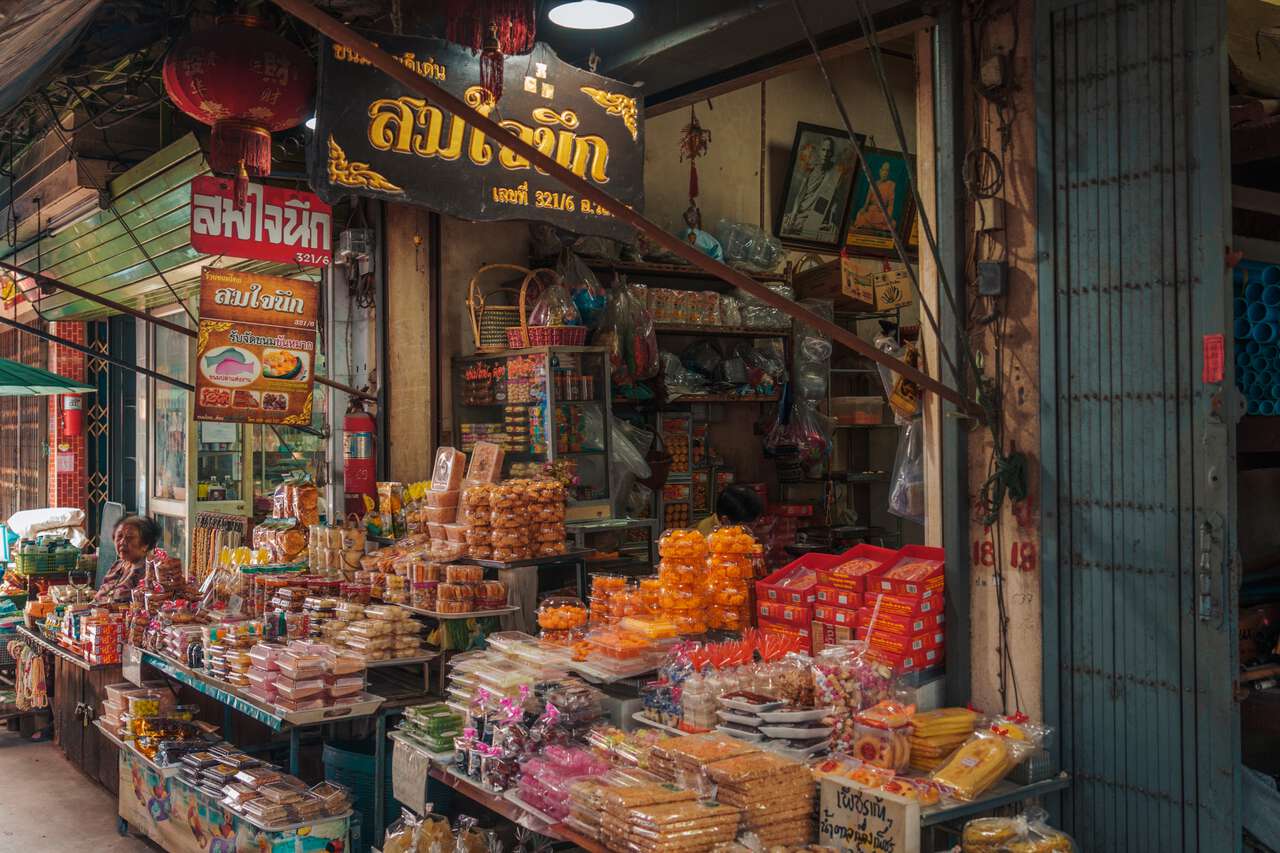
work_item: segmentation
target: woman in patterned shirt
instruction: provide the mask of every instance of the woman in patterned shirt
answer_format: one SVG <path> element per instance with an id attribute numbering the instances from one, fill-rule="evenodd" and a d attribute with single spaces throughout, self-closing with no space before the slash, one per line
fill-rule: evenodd
<path id="1" fill-rule="evenodd" d="M 109 571 L 94 597 L 94 604 L 129 603 L 132 591 L 146 575 L 145 558 L 156 545 L 160 533 L 158 525 L 151 519 L 136 515 L 123 517 L 113 529 L 113 543 L 119 558 Z"/>

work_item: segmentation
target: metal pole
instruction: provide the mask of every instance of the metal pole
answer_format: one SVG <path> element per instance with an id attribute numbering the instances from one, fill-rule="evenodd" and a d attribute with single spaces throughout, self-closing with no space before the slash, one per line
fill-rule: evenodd
<path id="1" fill-rule="evenodd" d="M 0 316 L 0 323 L 51 342 L 77 351 L 91 358 L 104 360 L 113 365 L 142 374 L 177 387 L 194 392 L 194 386 L 148 369 L 127 363 L 121 359 L 97 351 L 48 332 L 27 325 L 15 320 Z"/>
<path id="2" fill-rule="evenodd" d="M 376 67 L 410 90 L 425 97 L 527 159 L 534 165 L 667 249 L 704 271 L 748 293 L 766 304 L 815 329 L 857 353 L 887 368 L 950 401 L 967 413 L 980 418 L 982 411 L 973 401 L 914 367 L 888 355 L 847 329 L 812 312 L 725 264 L 715 261 L 569 170 L 433 82 L 417 75 L 374 44 L 305 0 L 271 0 L 275 4 L 331 39 L 358 53 Z"/>
<path id="3" fill-rule="evenodd" d="M 0 268 L 16 275 L 27 277 L 54 288 L 59 289 L 144 322 L 148 322 L 174 332 L 194 338 L 198 335 L 196 331 L 135 309 L 131 307 L 51 277 L 42 273 L 30 271 L 4 261 L 0 261 Z M 351 387 L 317 375 L 316 382 L 365 400 L 376 401 L 375 397 Z"/>

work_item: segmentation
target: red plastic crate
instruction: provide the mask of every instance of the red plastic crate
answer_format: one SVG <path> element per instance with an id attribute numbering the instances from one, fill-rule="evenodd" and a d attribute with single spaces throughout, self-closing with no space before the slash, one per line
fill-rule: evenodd
<path id="1" fill-rule="evenodd" d="M 861 543 L 838 556 L 839 560 L 832 568 L 857 558 L 865 558 L 879 561 L 880 565 L 869 574 L 852 576 L 841 576 L 828 571 L 821 572 L 820 583 L 827 586 L 862 592 L 869 588 L 868 582 L 876 579 L 898 559 L 899 551 Z"/>
<path id="2" fill-rule="evenodd" d="M 813 621 L 826 624 L 845 626 L 855 626 L 858 622 L 858 610 L 843 608 L 820 604 L 816 604 L 813 609 Z"/>
<path id="3" fill-rule="evenodd" d="M 812 634 L 809 626 L 800 626 L 789 623 L 760 618 L 758 627 L 762 632 L 800 638 L 802 650 L 812 654 Z"/>
<path id="4" fill-rule="evenodd" d="M 780 585 L 780 581 L 788 577 L 792 572 L 802 569 L 811 569 L 815 571 L 828 567 L 840 559 L 838 555 L 811 553 L 796 559 L 774 572 L 764 579 L 756 582 L 757 598 L 759 602 L 774 601 L 782 603 L 799 605 L 812 604 L 816 599 L 815 589 L 817 584 L 816 575 L 813 583 L 804 587 Z"/>
<path id="5" fill-rule="evenodd" d="M 941 629 L 944 624 L 944 614 L 940 611 L 911 615 L 905 615 L 887 612 L 883 606 L 876 620 L 876 631 L 904 636 L 908 636 Z M 857 626 L 861 627 L 869 625 L 873 610 L 870 606 L 859 609 Z"/>
<path id="6" fill-rule="evenodd" d="M 807 604 L 795 604 L 772 601 L 760 601 L 757 606 L 760 619 L 765 620 L 789 623 L 803 627 L 808 625 L 814 618 L 814 611 L 812 606 Z"/>
<path id="7" fill-rule="evenodd" d="M 820 584 L 815 589 L 816 603 L 836 607 L 856 610 L 865 604 L 864 593 Z"/>
<path id="8" fill-rule="evenodd" d="M 937 565 L 923 579 L 903 580 L 886 577 L 882 571 L 875 587 L 880 591 L 900 595 L 921 595 L 927 592 L 938 592 L 943 589 L 945 581 L 945 551 L 940 548 L 913 545 L 900 548 L 895 564 L 907 558 L 937 561 Z M 885 567 L 886 572 L 892 569 L 892 565 Z"/>

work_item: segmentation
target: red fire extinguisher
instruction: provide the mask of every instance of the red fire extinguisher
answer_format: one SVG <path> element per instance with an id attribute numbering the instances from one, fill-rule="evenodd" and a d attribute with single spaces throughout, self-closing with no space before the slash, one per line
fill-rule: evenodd
<path id="1" fill-rule="evenodd" d="M 83 400 L 82 396 L 75 394 L 62 395 L 62 436 L 67 437 L 76 437 L 82 435 L 83 427 Z"/>
<path id="2" fill-rule="evenodd" d="M 344 512 L 362 517 L 366 511 L 366 496 L 376 504 L 376 466 L 375 443 L 376 424 L 372 415 L 365 411 L 360 400 L 352 400 L 344 418 Z"/>

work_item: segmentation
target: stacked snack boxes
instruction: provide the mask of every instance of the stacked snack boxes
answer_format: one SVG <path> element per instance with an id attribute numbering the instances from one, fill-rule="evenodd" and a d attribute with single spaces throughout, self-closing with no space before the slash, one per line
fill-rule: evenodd
<path id="1" fill-rule="evenodd" d="M 860 544 L 841 554 L 833 564 L 821 569 L 815 595 L 813 626 L 815 652 L 831 645 L 852 641 L 858 622 L 858 613 L 867 601 L 868 590 L 872 588 L 878 578 L 896 559 L 897 551 L 866 544 Z"/>
<path id="2" fill-rule="evenodd" d="M 763 632 L 800 638 L 803 648 L 812 649 L 812 626 L 820 571 L 830 568 L 839 562 L 839 555 L 809 553 L 791 562 L 756 583 L 758 628 Z"/>
<path id="3" fill-rule="evenodd" d="M 945 550 L 938 548 L 912 545 L 899 550 L 893 563 L 887 566 L 868 587 L 867 599 L 859 612 L 854 638 L 868 641 L 871 653 L 894 667 L 896 672 L 909 672 L 937 665 L 944 661 L 944 616 Z"/>

